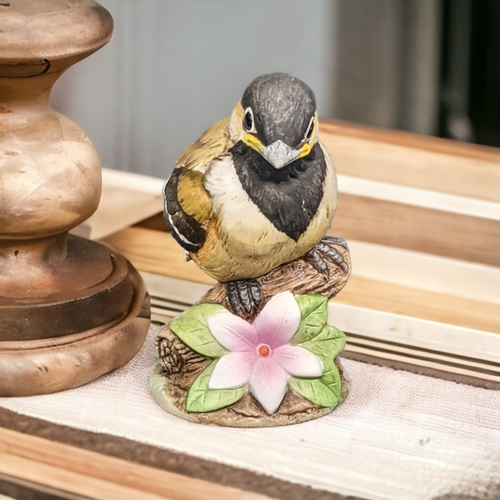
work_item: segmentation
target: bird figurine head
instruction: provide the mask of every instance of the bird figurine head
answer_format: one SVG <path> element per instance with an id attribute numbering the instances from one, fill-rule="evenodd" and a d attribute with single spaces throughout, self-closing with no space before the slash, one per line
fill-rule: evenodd
<path id="1" fill-rule="evenodd" d="M 245 91 L 242 98 L 236 106 L 230 120 L 229 132 L 232 140 L 237 141 L 243 141 L 246 145 L 259 153 L 277 170 L 281 169 L 295 160 L 307 156 L 318 140 L 318 122 L 315 97 L 310 87 L 294 76 L 281 73 L 274 73 L 260 76 L 253 80 Z"/>

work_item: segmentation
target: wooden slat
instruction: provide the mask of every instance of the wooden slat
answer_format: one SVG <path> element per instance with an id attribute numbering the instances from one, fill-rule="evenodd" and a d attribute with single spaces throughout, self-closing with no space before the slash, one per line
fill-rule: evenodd
<path id="1" fill-rule="evenodd" d="M 320 125 L 320 137 L 333 159 L 339 174 L 358 177 L 419 188 L 500 202 L 500 149 L 468 144 L 449 140 L 420 136 L 403 132 L 379 129 L 339 122 L 322 121 Z"/>
<path id="2" fill-rule="evenodd" d="M 461 297 L 448 295 L 360 277 L 353 274 L 345 288 L 334 300 L 351 306 L 362 307 L 471 328 L 500 333 L 499 306 L 495 304 Z M 193 262 L 184 263 L 182 251 L 169 233 L 135 227 L 126 229 L 105 239 L 105 241 L 126 257 L 141 271 L 146 271 L 198 283 L 213 285 L 215 281 L 203 273 Z"/>
<path id="3" fill-rule="evenodd" d="M 156 231 L 139 227 L 125 229 L 106 238 L 101 241 L 107 244 L 131 261 L 138 270 L 150 272 L 185 280 L 212 285 L 217 284 L 214 280 L 201 271 L 193 261 L 187 262 L 183 261 L 183 251 L 168 232 Z"/>
<path id="4" fill-rule="evenodd" d="M 72 493 L 76 493 L 92 499 L 107 500 L 135 500 L 139 498 L 146 500 L 160 500 L 166 497 L 146 493 L 137 489 L 126 487 L 91 477 L 41 463 L 37 460 L 29 460 L 9 454 L 1 454 L 0 455 L 0 471 L 7 476 L 24 479 L 33 483 Z"/>
<path id="5" fill-rule="evenodd" d="M 352 275 L 347 285 L 333 301 L 337 303 L 381 311 L 474 329 L 500 333 L 500 313 L 498 304 L 473 300 L 466 298 L 439 293 L 370 279 L 358 276 Z"/>
<path id="6" fill-rule="evenodd" d="M 326 134 L 338 135 L 357 138 L 372 141 L 439 153 L 447 155 L 464 157 L 486 162 L 497 162 L 500 155 L 499 148 L 423 135 L 397 130 L 382 128 L 339 120 L 321 119 L 320 124 L 321 131 Z"/>
<path id="7" fill-rule="evenodd" d="M 339 192 L 338 208 L 329 233 L 347 240 L 352 239 L 428 253 L 492 265 L 500 266 L 500 221 L 397 203 Z"/>
<path id="8" fill-rule="evenodd" d="M 351 177 L 339 176 L 339 201 L 337 213 L 333 221 L 330 233 L 348 240 L 357 240 L 490 265 L 500 266 L 500 203 L 491 202 L 419 189 L 393 185 Z M 160 213 L 139 224 L 142 228 L 167 229 Z"/>
<path id="9" fill-rule="evenodd" d="M 38 500 L 38 498 L 45 500 L 88 500 L 89 497 L 85 497 L 71 493 L 38 484 L 35 484 L 26 480 L 4 475 L 0 473 L 0 489 L 4 494 L 7 493 L 11 496 L 3 496 L 0 493 L 0 500 L 10 500 L 33 499 Z"/>
<path id="10" fill-rule="evenodd" d="M 0 473 L 12 477 L 21 479 L 37 484 L 98 500 L 158 500 L 162 499 L 177 500 L 264 500 L 268 497 L 192 478 L 85 450 L 0 428 Z"/>

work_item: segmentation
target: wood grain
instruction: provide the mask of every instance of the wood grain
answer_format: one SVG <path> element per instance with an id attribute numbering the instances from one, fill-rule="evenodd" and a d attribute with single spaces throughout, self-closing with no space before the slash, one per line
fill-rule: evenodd
<path id="1" fill-rule="evenodd" d="M 333 301 L 340 303 L 410 316 L 470 328 L 500 333 L 500 316 L 497 304 L 464 298 L 361 277 L 353 274 L 345 287 Z M 104 240 L 133 263 L 136 269 L 194 282 L 214 285 L 216 282 L 203 273 L 193 262 L 184 263 L 182 251 L 169 233 L 135 227 L 126 229 Z M 356 268 L 354 263 L 354 273 Z"/>
<path id="2" fill-rule="evenodd" d="M 0 428 L 0 473 L 41 485 L 99 500 L 197 500 L 201 499 L 214 500 L 263 500 L 269 497 L 224 486 L 166 471 L 133 463 L 112 457 Z"/>
<path id="3" fill-rule="evenodd" d="M 397 203 L 339 192 L 338 209 L 328 233 L 348 240 L 353 239 L 458 259 L 493 265 L 500 266 L 500 221 Z"/>
<path id="4" fill-rule="evenodd" d="M 145 271 L 204 284 L 215 285 L 216 281 L 204 273 L 193 261 L 184 262 L 182 249 L 168 232 L 159 231 L 138 227 L 132 227 L 121 231 L 105 238 L 101 241 L 125 256 L 138 270 Z"/>
<path id="5" fill-rule="evenodd" d="M 334 303 L 338 303 L 401 315 L 490 332 L 500 333 L 500 313 L 498 304 L 423 290 L 406 286 L 374 280 L 359 276 L 352 275 L 347 285 L 334 300 Z"/>
<path id="6" fill-rule="evenodd" d="M 269 475 L 265 475 L 243 467 L 239 468 L 225 463 L 198 457 L 164 447 L 159 447 L 123 437 L 88 431 L 54 423 L 14 412 L 0 407 L 0 423 L 2 427 L 28 435 L 41 437 L 44 443 L 49 440 L 128 461 L 132 464 L 137 464 L 223 485 L 234 489 L 254 492 L 267 497 L 283 500 L 347 500 L 345 496 L 321 489 L 313 488 L 304 484 L 294 483 Z M 11 496 L 19 500 L 57 500 L 53 497 L 47 498 L 41 495 L 33 496 L 18 494 L 15 488 L 8 489 L 2 481 L 10 481 L 13 485 L 22 484 L 23 480 L 8 478 L 0 474 L 0 492 L 7 494 L 12 491 Z M 72 500 L 84 500 L 80 495 L 63 494 Z M 362 500 L 351 496 L 349 500 Z M 26 487 L 32 487 L 31 483 L 26 482 Z M 38 484 L 37 489 L 42 489 Z M 141 500 L 140 495 L 136 500 Z"/>
<path id="7" fill-rule="evenodd" d="M 469 144 L 443 139 L 428 137 L 402 132 L 368 127 L 339 122 L 323 121 L 320 124 L 320 139 L 334 160 L 338 173 L 346 175 L 454 194 L 493 201 L 500 201 L 500 149 Z"/>
<path id="8" fill-rule="evenodd" d="M 488 161 L 497 162 L 500 155 L 500 150 L 499 148 L 435 137 L 422 135 L 404 131 L 383 128 L 340 120 L 322 119 L 320 122 L 321 131 L 326 134 L 338 135 L 358 138 L 366 140 L 395 145 L 408 147 L 425 151 L 430 151 L 449 155 L 465 157 L 481 161 Z"/>

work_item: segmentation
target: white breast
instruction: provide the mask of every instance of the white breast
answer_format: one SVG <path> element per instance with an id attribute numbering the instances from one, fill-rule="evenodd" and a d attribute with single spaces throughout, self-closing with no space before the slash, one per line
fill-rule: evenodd
<path id="1" fill-rule="evenodd" d="M 205 187 L 212 197 L 213 205 L 213 211 L 223 232 L 220 237 L 228 240 L 228 244 L 235 250 L 242 254 L 246 253 L 264 255 L 274 251 L 276 247 L 292 241 L 287 235 L 278 231 L 251 200 L 243 188 L 235 169 L 231 156 L 227 155 L 213 162 L 208 170 L 205 179 Z"/>

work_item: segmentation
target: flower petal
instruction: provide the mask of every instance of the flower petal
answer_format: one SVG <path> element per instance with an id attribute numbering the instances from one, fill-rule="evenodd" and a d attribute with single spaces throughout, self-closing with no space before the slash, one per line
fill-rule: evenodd
<path id="1" fill-rule="evenodd" d="M 272 358 L 258 358 L 255 363 L 254 368 L 250 377 L 250 389 L 253 395 L 268 414 L 273 414 L 279 407 L 285 395 L 289 376 L 287 372 Z"/>
<path id="2" fill-rule="evenodd" d="M 247 351 L 254 350 L 259 343 L 259 339 L 253 325 L 227 311 L 222 311 L 206 317 L 209 330 L 219 343 L 225 348 L 231 351 Z"/>
<path id="3" fill-rule="evenodd" d="M 253 324 L 257 332 L 260 342 L 264 343 L 275 349 L 289 342 L 298 329 L 301 319 L 301 312 L 293 294 L 290 292 L 284 292 L 274 296 L 265 306 L 256 318 Z"/>
<path id="4" fill-rule="evenodd" d="M 275 350 L 273 354 L 273 359 L 292 376 L 308 378 L 317 378 L 322 376 L 323 372 L 323 366 L 320 359 L 316 355 L 304 348 L 296 346 L 285 345 Z"/>
<path id="5" fill-rule="evenodd" d="M 252 353 L 246 352 L 232 352 L 220 358 L 213 371 L 208 382 L 208 389 L 233 389 L 241 387 L 248 384 L 256 358 Z"/>

